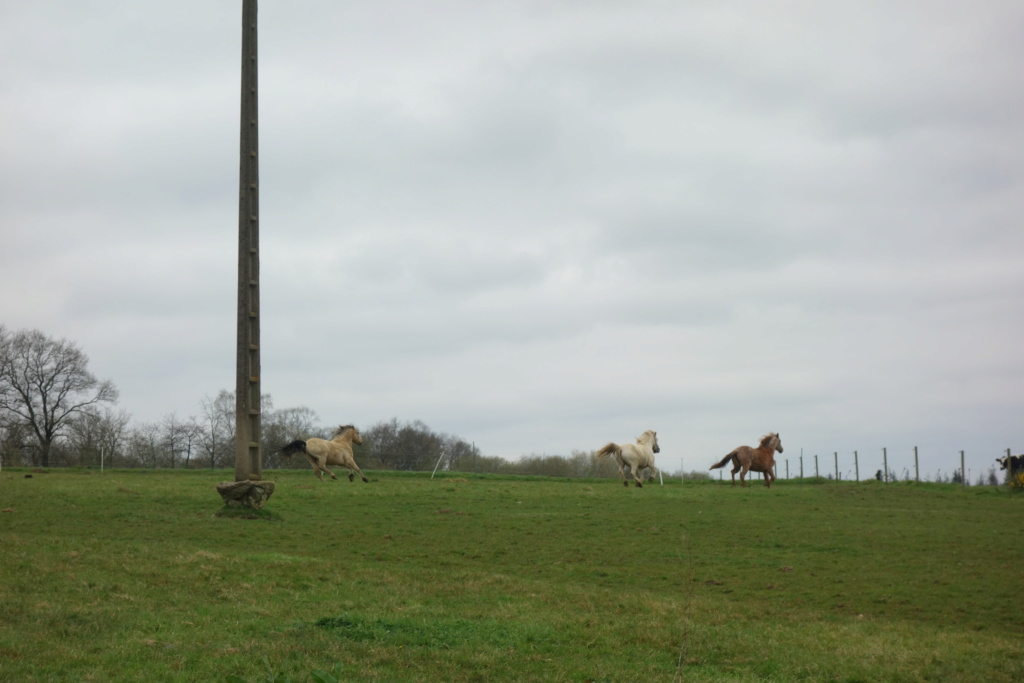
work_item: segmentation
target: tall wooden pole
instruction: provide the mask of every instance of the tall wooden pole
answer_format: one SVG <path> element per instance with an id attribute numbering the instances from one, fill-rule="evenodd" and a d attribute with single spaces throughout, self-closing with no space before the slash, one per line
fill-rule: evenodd
<path id="1" fill-rule="evenodd" d="M 236 481 L 262 479 L 262 463 L 260 445 L 261 427 L 259 267 L 259 209 L 257 25 L 257 0 L 243 0 L 242 26 L 239 217 L 237 339 L 236 356 Z"/>

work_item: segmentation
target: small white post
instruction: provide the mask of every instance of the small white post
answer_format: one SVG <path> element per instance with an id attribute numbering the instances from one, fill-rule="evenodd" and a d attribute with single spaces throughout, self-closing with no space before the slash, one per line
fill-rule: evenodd
<path id="1" fill-rule="evenodd" d="M 442 452 L 432 472 L 431 479 L 433 479 L 437 469 L 440 464 L 440 463 L 443 458 L 443 452 Z"/>

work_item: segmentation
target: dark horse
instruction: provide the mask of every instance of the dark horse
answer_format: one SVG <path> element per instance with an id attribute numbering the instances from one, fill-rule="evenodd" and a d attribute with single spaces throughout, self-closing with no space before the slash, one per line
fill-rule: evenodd
<path id="1" fill-rule="evenodd" d="M 762 472 L 765 477 L 765 486 L 769 488 L 775 477 L 773 469 L 775 464 L 774 455 L 775 451 L 782 453 L 783 449 L 779 435 L 775 433 L 769 433 L 762 438 L 758 447 L 741 446 L 732 451 L 717 463 L 712 465 L 709 469 L 715 469 L 723 467 L 731 460 L 733 464 L 732 475 L 732 485 L 735 486 L 735 475 L 742 470 L 740 476 L 741 486 L 746 486 L 745 478 L 748 471 Z"/>

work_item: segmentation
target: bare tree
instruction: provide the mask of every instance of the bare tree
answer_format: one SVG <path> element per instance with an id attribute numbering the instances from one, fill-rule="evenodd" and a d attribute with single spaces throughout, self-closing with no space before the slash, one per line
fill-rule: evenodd
<path id="1" fill-rule="evenodd" d="M 177 467 L 180 460 L 184 461 L 183 466 L 188 469 L 193 453 L 197 452 L 203 432 L 203 428 L 199 423 L 196 417 L 192 416 L 184 420 L 178 418 L 175 412 L 166 416 L 160 426 L 161 434 L 159 442 L 163 447 L 172 469 Z"/>
<path id="2" fill-rule="evenodd" d="M 0 456 L 4 466 L 11 465 L 22 465 L 31 464 L 31 452 L 35 451 L 34 438 L 30 435 L 26 426 L 21 422 L 0 413 Z"/>
<path id="3" fill-rule="evenodd" d="M 82 466 L 99 464 L 101 453 L 105 453 L 112 462 L 115 455 L 121 451 L 124 445 L 130 417 L 125 410 L 117 412 L 108 407 L 101 411 L 94 406 L 83 410 L 69 421 L 67 435 L 68 445 L 72 455 L 77 454 L 78 464 Z"/>
<path id="4" fill-rule="evenodd" d="M 184 468 L 189 468 L 193 452 L 197 452 L 202 434 L 202 426 L 195 416 L 190 416 L 186 422 L 182 425 L 181 432 L 181 441 L 184 449 L 185 459 Z"/>
<path id="5" fill-rule="evenodd" d="M 215 398 L 204 397 L 201 404 L 203 413 L 201 418 L 202 432 L 199 443 L 204 458 L 209 460 L 209 468 L 214 469 L 219 462 L 224 465 L 235 452 L 234 443 L 234 426 L 236 409 L 234 393 L 222 389 Z"/>
<path id="6" fill-rule="evenodd" d="M 159 459 L 163 452 L 160 446 L 161 440 L 160 425 L 156 423 L 142 423 L 133 429 L 128 438 L 128 450 L 127 457 L 139 465 L 155 469 L 159 467 Z"/>
<path id="7" fill-rule="evenodd" d="M 443 442 L 442 437 L 434 433 L 420 420 L 400 424 L 396 417 L 389 422 L 381 422 L 371 427 L 362 434 L 364 442 L 372 456 L 388 469 L 399 470 L 422 470 L 432 468 L 442 454 Z"/>
<path id="8" fill-rule="evenodd" d="M 465 462 L 472 463 L 473 459 L 480 455 L 479 450 L 473 445 L 456 436 L 446 434 L 442 436 L 442 447 L 444 455 L 444 470 L 456 470 L 458 462 Z"/>
<path id="9" fill-rule="evenodd" d="M 126 410 L 121 410 L 115 413 L 112 409 L 106 408 L 103 414 L 100 431 L 100 440 L 101 446 L 110 456 L 112 466 L 116 456 L 122 453 L 127 439 L 130 416 Z"/>
<path id="10" fill-rule="evenodd" d="M 0 328 L 0 411 L 14 416 L 31 430 L 39 446 L 43 466 L 49 466 L 50 454 L 53 444 L 65 431 L 71 418 L 91 406 L 116 402 L 119 393 L 111 381 L 98 381 L 87 369 L 88 358 L 75 344 L 67 340 L 53 340 L 37 330 L 27 330 L 9 334 L 5 328 Z"/>
<path id="11" fill-rule="evenodd" d="M 185 450 L 186 432 L 185 428 L 186 423 L 180 420 L 174 412 L 165 416 L 161 425 L 162 435 L 161 441 L 170 460 L 170 467 L 173 469 L 177 467 L 177 461 L 179 453 L 184 454 Z"/>

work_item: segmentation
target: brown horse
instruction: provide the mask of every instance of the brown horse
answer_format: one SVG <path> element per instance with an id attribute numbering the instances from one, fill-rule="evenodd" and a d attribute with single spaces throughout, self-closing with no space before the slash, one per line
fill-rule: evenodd
<path id="1" fill-rule="evenodd" d="M 769 433 L 762 438 L 758 447 L 741 446 L 727 455 L 719 462 L 713 465 L 708 469 L 714 469 L 723 467 L 731 460 L 733 464 L 732 475 L 732 485 L 735 486 L 735 475 L 742 469 L 740 476 L 741 486 L 746 486 L 745 478 L 748 471 L 762 472 L 765 477 L 765 486 L 769 487 L 776 477 L 773 470 L 775 463 L 774 452 L 782 453 L 783 449 L 779 435 L 775 433 Z"/>
<path id="2" fill-rule="evenodd" d="M 650 480 L 657 471 L 654 465 L 654 454 L 660 452 L 655 430 L 647 430 L 638 438 L 636 444 L 621 444 L 609 443 L 596 452 L 596 458 L 603 459 L 614 456 L 619 466 L 619 472 L 624 484 L 628 488 L 628 481 L 625 476 L 624 467 L 629 466 L 637 487 L 642 487 L 642 480 L 639 474 L 641 469 L 650 468 Z"/>
<path id="3" fill-rule="evenodd" d="M 318 438 L 311 438 L 307 440 L 295 440 L 282 448 L 280 453 L 287 457 L 297 453 L 303 453 L 310 462 L 318 478 L 323 482 L 323 472 L 328 473 L 332 479 L 337 479 L 336 475 L 327 468 L 327 464 L 340 466 L 349 470 L 348 476 L 350 481 L 354 481 L 354 473 L 358 472 L 364 483 L 368 481 L 354 461 L 352 444 L 363 444 L 362 439 L 357 429 L 351 425 L 346 425 L 338 428 L 333 437 L 330 441 Z"/>

